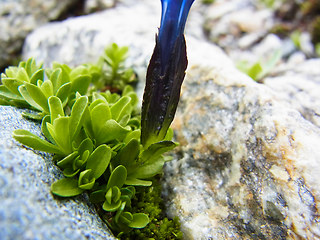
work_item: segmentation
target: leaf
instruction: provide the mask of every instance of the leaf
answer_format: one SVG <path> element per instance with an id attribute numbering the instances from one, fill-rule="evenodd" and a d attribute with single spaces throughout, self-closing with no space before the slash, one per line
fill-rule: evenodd
<path id="1" fill-rule="evenodd" d="M 71 87 L 71 83 L 66 83 L 60 87 L 57 91 L 55 95 L 59 98 L 60 98 L 63 104 L 63 106 L 65 106 L 70 92 Z"/>
<path id="2" fill-rule="evenodd" d="M 111 159 L 111 148 L 106 145 L 99 145 L 101 146 L 97 147 L 87 160 L 86 169 L 91 169 L 92 171 L 92 177 L 96 179 L 97 179 L 104 173 L 108 166 Z"/>
<path id="3" fill-rule="evenodd" d="M 102 126 L 109 120 L 111 119 L 111 113 L 108 105 L 104 103 L 101 103 L 97 105 L 91 110 L 91 118 L 93 130 L 95 134 L 99 134 L 98 133 L 101 127 Z"/>
<path id="4" fill-rule="evenodd" d="M 4 78 L 0 80 L 2 81 L 2 82 L 5 87 L 12 93 L 18 96 L 21 96 L 19 91 L 18 90 L 19 86 L 23 85 L 25 83 L 21 81 L 16 79 L 10 78 Z"/>
<path id="5" fill-rule="evenodd" d="M 147 215 L 143 213 L 134 213 L 133 215 L 133 219 L 128 225 L 129 227 L 134 228 L 143 228 L 149 223 L 149 219 Z"/>
<path id="6" fill-rule="evenodd" d="M 18 73 L 17 71 L 16 79 L 20 81 L 28 83 L 29 81 L 29 77 L 25 69 L 23 68 L 19 68 Z"/>
<path id="7" fill-rule="evenodd" d="M 102 207 L 105 211 L 112 212 L 116 211 L 121 205 L 121 201 L 116 202 L 112 202 L 111 204 L 106 201 L 105 201 Z"/>
<path id="8" fill-rule="evenodd" d="M 39 80 L 43 81 L 44 79 L 44 70 L 42 69 L 40 69 L 38 70 L 34 73 L 30 79 L 30 83 L 36 85 L 37 81 Z"/>
<path id="9" fill-rule="evenodd" d="M 103 190 L 99 190 L 91 193 L 89 198 L 90 202 L 95 203 L 100 203 L 105 201 L 106 200 L 105 196 L 106 192 Z"/>
<path id="10" fill-rule="evenodd" d="M 130 131 L 132 132 L 128 133 L 124 140 L 125 145 L 126 144 L 132 140 L 135 139 L 139 141 L 140 139 L 141 132 L 140 129 L 136 129 L 138 130 Z"/>
<path id="11" fill-rule="evenodd" d="M 126 179 L 125 183 L 126 185 L 137 186 L 150 186 L 152 185 L 152 181 L 141 180 L 136 178 L 131 178 L 130 176 Z"/>
<path id="12" fill-rule="evenodd" d="M 64 169 L 68 167 L 72 166 L 73 161 L 76 157 L 77 155 L 78 157 L 78 153 L 79 152 L 75 151 L 71 153 L 65 157 L 61 160 L 57 162 L 57 164 L 59 167 Z"/>
<path id="13" fill-rule="evenodd" d="M 24 101 L 24 98 L 21 96 L 20 91 L 18 95 L 17 95 L 8 90 L 5 86 L 1 85 L 0 86 L 0 97 L 2 97 L 6 99 L 18 100 L 19 101 Z"/>
<path id="14" fill-rule="evenodd" d="M 64 168 L 63 173 L 65 177 L 71 178 L 77 175 L 80 171 L 80 169 L 75 169 L 75 170 L 71 167 L 69 167 L 65 169 Z"/>
<path id="15" fill-rule="evenodd" d="M 73 178 L 64 178 L 54 182 L 51 186 L 51 190 L 53 194 L 63 197 L 70 197 L 75 196 L 81 194 L 84 190 L 78 187 L 78 180 Z"/>
<path id="16" fill-rule="evenodd" d="M 38 150 L 43 151 L 50 153 L 62 154 L 62 153 L 59 148 L 58 148 L 54 145 L 42 139 L 26 130 L 19 129 L 14 131 L 13 134 L 14 139 L 15 139 L 24 145 L 25 145 L 34 149 L 34 150 Z"/>
<path id="17" fill-rule="evenodd" d="M 43 111 L 43 108 L 35 101 L 34 100 L 30 95 L 25 85 L 21 85 L 19 88 L 19 91 L 20 93 L 28 104 L 33 107 L 39 111 Z"/>
<path id="18" fill-rule="evenodd" d="M 81 96 L 83 97 L 78 98 L 74 104 L 71 111 L 70 122 L 70 135 L 71 133 L 70 139 L 72 139 L 73 140 L 78 134 L 79 133 L 82 126 L 84 120 L 84 116 L 88 103 L 88 98 L 85 96 Z"/>
<path id="19" fill-rule="evenodd" d="M 72 82 L 71 92 L 78 92 L 82 95 L 84 95 L 86 94 L 88 89 L 91 82 L 91 77 L 88 75 L 81 75 L 72 80 Z"/>
<path id="20" fill-rule="evenodd" d="M 64 112 L 63 107 L 61 101 L 58 97 L 53 96 L 48 99 L 50 113 L 51 125 L 54 121 L 54 120 L 62 116 L 64 116 Z"/>
<path id="21" fill-rule="evenodd" d="M 120 165 L 119 166 L 115 168 L 112 172 L 108 181 L 107 188 L 108 189 L 115 186 L 119 188 L 121 188 L 126 180 L 127 174 L 127 170 L 124 166 Z"/>
<path id="22" fill-rule="evenodd" d="M 143 163 L 149 162 L 150 163 L 155 161 L 164 153 L 174 149 L 177 145 L 178 144 L 171 141 L 162 141 L 153 144 L 148 147 L 148 149 L 144 150 L 140 155 L 140 161 Z"/>
<path id="23" fill-rule="evenodd" d="M 47 127 L 50 134 L 53 138 L 55 142 L 63 152 L 67 155 L 71 153 L 72 151 L 72 147 L 70 139 L 69 124 L 69 117 L 59 117 L 53 121 L 53 124 L 47 123 Z"/>
<path id="24" fill-rule="evenodd" d="M 48 80 L 46 81 L 44 81 L 39 88 L 40 88 L 43 93 L 44 94 L 46 98 L 48 98 L 53 95 L 53 89 L 52 82 Z M 41 81 L 40 79 L 38 82 Z"/>
<path id="25" fill-rule="evenodd" d="M 139 140 L 133 139 L 130 142 L 121 149 L 116 158 L 118 164 L 127 167 L 135 163 L 135 162 L 139 155 L 140 149 L 140 145 L 138 141 Z"/>
<path id="26" fill-rule="evenodd" d="M 92 175 L 92 170 L 90 169 L 89 169 L 82 171 L 80 174 L 78 182 L 79 188 L 87 190 L 92 189 L 92 186 L 93 188 L 95 182 L 95 178 Z"/>
<path id="27" fill-rule="evenodd" d="M 36 86 L 32 84 L 26 83 L 25 85 L 28 92 L 30 96 L 45 112 L 49 113 L 49 109 L 47 99 L 46 97 L 40 89 Z"/>
<path id="28" fill-rule="evenodd" d="M 126 96 L 122 97 L 110 108 L 112 119 L 118 121 L 124 116 L 128 114 L 131 114 L 132 108 L 131 103 L 130 105 L 131 98 Z"/>
<path id="29" fill-rule="evenodd" d="M 115 139 L 121 141 L 123 140 L 128 132 L 130 132 L 130 127 L 126 127 L 126 128 L 123 127 L 114 120 L 112 119 L 110 119 L 102 125 L 99 131 L 95 136 L 96 140 L 98 144 L 106 143 L 110 141 Z"/>
<path id="30" fill-rule="evenodd" d="M 54 140 L 49 132 L 47 128 L 47 123 L 50 123 L 50 119 L 51 119 L 49 115 L 46 115 L 46 116 L 42 118 L 41 125 L 41 131 L 46 138 L 52 143 L 54 143 Z"/>

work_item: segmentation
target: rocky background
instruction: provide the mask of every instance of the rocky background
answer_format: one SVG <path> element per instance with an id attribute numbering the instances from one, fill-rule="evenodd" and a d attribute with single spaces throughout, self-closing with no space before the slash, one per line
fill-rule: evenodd
<path id="1" fill-rule="evenodd" d="M 174 154 L 174 160 L 166 165 L 163 178 L 164 194 L 168 216 L 180 216 L 185 239 L 320 239 L 320 61 L 319 57 L 320 11 L 319 1 L 226 0 L 206 1 L 197 0 L 192 8 L 186 30 L 189 64 L 176 117 L 172 126 L 180 146 Z M 112 42 L 130 47 L 130 55 L 127 64 L 133 66 L 139 77 L 138 92 L 142 94 L 146 69 L 154 44 L 154 37 L 159 25 L 161 8 L 159 0 L 145 0 L 27 1 L 1 0 L 0 5 L 0 63 L 1 69 L 21 58 L 34 57 L 48 67 L 54 61 L 75 65 L 82 63 L 96 61 L 106 45 Z M 60 176 L 59 170 L 51 163 L 50 156 L 24 148 L 12 139 L 10 134 L 14 128 L 27 128 L 39 134 L 39 126 L 22 119 L 18 110 L 11 107 L 0 107 L 0 239 L 98 239 L 113 238 L 87 202 L 86 196 L 67 201 L 54 198 L 49 192 L 50 184 Z M 254 66 L 259 66 L 257 75 Z M 240 72 L 238 68 L 250 75 Z"/>

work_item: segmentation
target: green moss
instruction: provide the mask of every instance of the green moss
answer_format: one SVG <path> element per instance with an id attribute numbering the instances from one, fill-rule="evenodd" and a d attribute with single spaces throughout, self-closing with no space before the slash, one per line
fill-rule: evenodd
<path id="1" fill-rule="evenodd" d="M 135 197 L 132 202 L 133 208 L 133 212 L 143 212 L 149 215 L 150 222 L 145 228 L 141 229 L 136 229 L 128 233 L 124 234 L 120 237 L 122 240 L 143 239 L 169 240 L 172 239 L 182 239 L 183 235 L 180 229 L 180 223 L 178 217 L 176 217 L 173 219 L 169 219 L 165 217 L 164 212 L 165 208 L 161 196 L 161 185 L 158 179 L 154 179 L 153 182 L 152 187 L 142 187 L 138 189 Z"/>

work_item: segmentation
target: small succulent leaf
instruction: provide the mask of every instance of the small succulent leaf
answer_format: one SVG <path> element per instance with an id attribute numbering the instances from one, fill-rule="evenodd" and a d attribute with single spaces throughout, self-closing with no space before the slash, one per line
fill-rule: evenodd
<path id="1" fill-rule="evenodd" d="M 42 92 L 45 96 L 47 98 L 48 98 L 53 95 L 53 89 L 52 82 L 48 80 L 46 81 L 44 81 L 39 88 L 40 88 Z M 39 82 L 42 80 L 37 81 Z"/>
<path id="2" fill-rule="evenodd" d="M 89 109 L 90 108 L 86 108 L 83 115 L 83 126 L 86 133 L 91 139 L 95 139 L 92 125 L 91 116 Z"/>
<path id="3" fill-rule="evenodd" d="M 62 153 L 59 148 L 58 148 L 54 145 L 48 142 L 33 134 L 26 130 L 18 129 L 13 132 L 13 137 L 22 144 L 32 148 L 35 150 L 46 151 L 44 152 L 60 154 Z"/>
<path id="4" fill-rule="evenodd" d="M 111 114 L 110 109 L 108 105 L 104 103 L 103 103 L 96 105 L 91 111 L 91 119 L 94 133 L 97 134 L 102 126 L 109 120 L 111 119 Z"/>
<path id="5" fill-rule="evenodd" d="M 50 113 L 51 124 L 53 124 L 54 120 L 62 116 L 64 116 L 64 112 L 63 107 L 61 101 L 58 97 L 54 96 L 51 96 L 48 100 L 49 105 L 49 109 Z"/>
<path id="6" fill-rule="evenodd" d="M 116 211 L 120 208 L 118 207 L 121 207 L 121 202 L 120 200 L 117 202 L 112 202 L 111 204 L 107 201 L 105 201 L 102 207 L 105 211 L 112 212 Z"/>
<path id="7" fill-rule="evenodd" d="M 119 216 L 119 220 L 118 221 L 126 225 L 129 225 L 133 220 L 133 215 L 129 212 L 124 212 Z"/>
<path id="8" fill-rule="evenodd" d="M 96 178 L 97 179 L 104 173 L 108 166 L 110 162 L 111 158 L 111 148 L 106 145 L 100 145 L 100 146 L 96 148 L 87 160 L 86 169 L 91 169 L 92 171 L 92 177 Z"/>
<path id="9" fill-rule="evenodd" d="M 107 189 L 109 189 L 115 186 L 119 188 L 121 188 L 125 182 L 126 180 L 127 174 L 127 170 L 124 166 L 120 165 L 114 169 L 111 174 L 107 184 Z"/>
<path id="10" fill-rule="evenodd" d="M 30 96 L 45 112 L 49 113 L 49 109 L 48 105 L 47 98 L 43 93 L 40 88 L 32 84 L 26 83 L 25 86 Z"/>
<path id="11" fill-rule="evenodd" d="M 147 162 L 136 168 L 133 168 L 128 171 L 128 175 L 131 179 L 132 178 L 144 179 L 152 177 L 161 172 L 164 164 L 165 163 L 165 159 L 161 156 L 156 159 L 156 160 L 151 162 Z"/>
<path id="12" fill-rule="evenodd" d="M 112 188 L 110 188 L 105 195 L 106 202 L 107 201 L 110 205 L 112 202 Z"/>
<path id="13" fill-rule="evenodd" d="M 13 78 L 4 78 L 2 79 L 1 80 L 3 85 L 12 93 L 18 96 L 21 96 L 19 90 L 18 91 L 19 86 L 23 85 L 25 83 L 21 81 Z"/>
<path id="14" fill-rule="evenodd" d="M 127 124 L 129 126 L 133 129 L 137 130 L 139 129 L 140 131 L 140 119 L 139 119 L 135 117 L 136 118 L 131 118 Z"/>
<path id="15" fill-rule="evenodd" d="M 164 139 L 164 141 L 171 141 L 174 135 L 173 129 L 171 128 L 169 128 Z"/>
<path id="16" fill-rule="evenodd" d="M 152 181 L 140 180 L 141 179 L 131 178 L 130 176 L 126 179 L 125 183 L 126 185 L 137 186 L 150 186 L 152 185 Z"/>
<path id="17" fill-rule="evenodd" d="M 0 85 L 0 97 L 4 98 L 5 99 L 9 99 L 13 100 L 24 101 L 24 98 L 21 96 L 20 91 L 18 95 L 14 93 L 13 93 L 7 89 L 4 85 Z"/>
<path id="18" fill-rule="evenodd" d="M 135 162 L 139 155 L 140 149 L 140 145 L 138 141 L 139 140 L 133 139 L 121 149 L 116 158 L 119 165 L 123 165 L 123 166 L 127 167 L 135 163 Z"/>
<path id="19" fill-rule="evenodd" d="M 53 85 L 53 91 L 55 94 L 60 87 L 59 83 L 59 79 L 58 81 L 60 75 L 62 71 L 59 67 L 58 69 L 53 70 L 50 74 L 50 76 L 48 76 Z"/>
<path id="20" fill-rule="evenodd" d="M 90 138 L 85 138 L 80 144 L 78 148 L 79 155 L 82 157 L 84 153 L 84 152 L 89 151 L 87 152 L 92 153 L 94 147 L 93 143 Z"/>
<path id="21" fill-rule="evenodd" d="M 129 227 L 134 228 L 144 228 L 149 222 L 149 218 L 146 214 L 142 213 L 135 213 L 132 215 L 133 217 L 132 221 L 128 224 Z"/>
<path id="22" fill-rule="evenodd" d="M 64 169 L 63 172 L 64 176 L 70 178 L 71 178 L 77 175 L 80 171 L 80 169 L 75 169 L 72 167 L 68 167 Z"/>
<path id="23" fill-rule="evenodd" d="M 29 77 L 25 69 L 23 68 L 19 68 L 18 73 L 17 71 L 16 79 L 23 82 L 29 82 Z"/>
<path id="24" fill-rule="evenodd" d="M 102 125 L 99 131 L 95 136 L 96 136 L 97 143 L 102 144 L 102 143 L 106 143 L 110 141 L 115 139 L 121 141 L 126 137 L 127 133 L 131 131 L 130 127 L 123 127 L 114 120 L 112 119 L 110 119 Z"/>
<path id="25" fill-rule="evenodd" d="M 22 116 L 27 119 L 29 119 L 35 121 L 41 121 L 43 118 L 43 114 L 41 113 L 34 113 L 25 111 L 25 112 L 22 113 Z M 49 115 L 44 115 L 47 116 Z"/>
<path id="26" fill-rule="evenodd" d="M 79 152 L 75 151 L 71 153 L 59 161 L 58 160 L 57 164 L 60 168 L 64 169 L 68 167 L 71 167 L 74 160 L 78 155 L 78 153 Z"/>
<path id="27" fill-rule="evenodd" d="M 63 104 L 63 106 L 65 106 L 68 99 L 68 98 L 70 91 L 71 87 L 71 83 L 66 83 L 62 85 L 57 91 L 55 95 L 59 98 L 60 98 Z"/>
<path id="28" fill-rule="evenodd" d="M 72 145 L 70 140 L 69 123 L 69 117 L 60 117 L 56 119 L 55 119 L 53 123 L 54 124 L 47 123 L 47 127 L 50 134 L 53 138 L 55 142 L 63 152 L 67 155 L 71 153 L 72 151 Z"/>
<path id="29" fill-rule="evenodd" d="M 127 144 L 132 140 L 134 139 L 138 141 L 140 140 L 140 137 L 141 133 L 140 129 L 136 129 L 138 130 L 130 131 L 132 132 L 128 133 L 124 140 L 124 143 Z"/>
<path id="30" fill-rule="evenodd" d="M 94 185 L 95 181 L 95 179 L 92 175 L 92 171 L 91 169 L 87 169 L 87 170 L 82 171 L 79 176 L 78 184 L 81 189 L 89 190 L 90 188 L 91 190 Z"/>
<path id="31" fill-rule="evenodd" d="M 96 191 L 91 193 L 89 199 L 91 203 L 101 203 L 105 201 L 106 201 L 105 194 L 106 196 L 106 192 L 103 190 L 98 190 Z"/>
<path id="32" fill-rule="evenodd" d="M 126 203 L 126 207 L 129 208 L 131 208 L 131 200 L 129 196 L 125 195 L 122 196 L 122 194 L 120 198 L 123 203 Z"/>
<path id="33" fill-rule="evenodd" d="M 46 116 L 42 118 L 41 116 L 40 116 L 42 119 L 41 124 L 41 131 L 48 140 L 52 143 L 54 143 L 54 140 L 49 132 L 47 128 L 47 123 L 50 123 L 51 121 L 51 119 L 49 115 L 46 115 Z"/>
<path id="34" fill-rule="evenodd" d="M 112 189 L 112 201 L 115 202 L 119 201 L 121 196 L 121 192 L 119 188 L 116 186 L 114 186 L 110 189 Z"/>
<path id="35" fill-rule="evenodd" d="M 119 218 L 123 212 L 126 206 L 126 202 L 122 202 L 122 203 L 117 212 L 114 218 L 115 222 L 117 223 L 119 219 Z"/>
<path id="36" fill-rule="evenodd" d="M 38 70 L 34 73 L 30 79 L 30 83 L 36 85 L 37 81 L 39 80 L 43 81 L 44 79 L 44 70 L 42 69 L 40 69 Z"/>
<path id="37" fill-rule="evenodd" d="M 131 99 L 130 103 L 132 107 L 134 107 L 138 104 L 139 100 L 139 99 L 136 93 L 134 92 L 130 92 L 126 94 L 123 93 L 123 95 L 130 97 Z M 129 86 L 128 84 L 127 86 Z"/>
<path id="38" fill-rule="evenodd" d="M 70 197 L 75 196 L 81 194 L 84 190 L 78 187 L 78 180 L 73 178 L 64 178 L 54 182 L 51 186 L 51 192 L 56 195 L 63 197 Z"/>
<path id="39" fill-rule="evenodd" d="M 71 83 L 72 83 L 71 92 L 78 92 L 82 95 L 84 95 L 86 94 L 88 89 L 91 82 L 91 77 L 88 75 L 81 75 L 74 79 L 73 79 Z"/>
<path id="40" fill-rule="evenodd" d="M 83 124 L 84 119 L 84 115 L 88 104 L 88 98 L 85 96 L 81 96 L 83 97 L 78 98 L 74 104 L 71 111 L 70 120 L 70 134 L 71 134 L 70 138 L 73 139 L 77 136 L 80 131 Z"/>
<path id="41" fill-rule="evenodd" d="M 130 97 L 126 96 L 122 97 L 110 108 L 112 119 L 119 121 L 123 116 L 127 114 L 131 114 L 132 110 L 132 107 L 130 103 L 131 99 Z"/>
<path id="42" fill-rule="evenodd" d="M 102 104 L 106 104 L 107 102 L 102 99 L 98 99 L 100 98 L 96 99 L 90 104 L 89 108 L 90 112 L 94 109 L 92 108 L 95 108 L 97 105 Z"/>
<path id="43" fill-rule="evenodd" d="M 20 93 L 23 97 L 27 103 L 36 109 L 40 111 L 43 111 L 43 108 L 32 98 L 27 90 L 26 86 L 25 85 L 21 85 L 18 90 L 19 90 Z"/>
<path id="44" fill-rule="evenodd" d="M 121 126 L 125 127 L 128 123 L 131 117 L 131 115 L 129 114 L 127 114 L 123 116 L 118 122 Z"/>
<path id="45" fill-rule="evenodd" d="M 93 92 L 92 95 L 92 102 L 94 102 L 99 99 L 103 101 L 100 103 L 107 103 L 106 99 L 102 96 L 102 94 L 95 92 Z"/>
<path id="46" fill-rule="evenodd" d="M 144 163 L 148 162 L 151 163 L 155 161 L 164 153 L 174 149 L 177 145 L 178 144 L 171 141 L 162 141 L 150 145 L 147 150 L 142 151 L 142 152 L 139 157 L 141 162 Z"/>

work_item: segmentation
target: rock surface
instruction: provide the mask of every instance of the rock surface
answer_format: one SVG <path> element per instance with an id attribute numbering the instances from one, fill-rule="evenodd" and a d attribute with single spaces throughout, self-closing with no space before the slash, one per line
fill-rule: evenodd
<path id="1" fill-rule="evenodd" d="M 318 60 L 307 60 L 298 56 L 275 69 L 273 75 L 266 79 L 266 84 L 258 84 L 237 70 L 231 60 L 217 47 L 206 42 L 196 26 L 203 22 L 203 8 L 195 6 L 189 20 L 199 16 L 193 23 L 188 25 L 186 34 L 189 60 L 189 68 L 183 87 L 181 100 L 173 126 L 181 146 L 175 154 L 175 160 L 166 166 L 164 180 L 165 195 L 169 215 L 180 217 L 186 239 L 320 239 L 319 225 L 320 173 L 320 155 L 319 104 L 320 100 L 317 94 L 320 90 Z M 140 0 L 117 5 L 117 7 L 94 15 L 71 19 L 60 23 L 52 23 L 40 28 L 28 37 L 24 50 L 24 58 L 33 56 L 49 65 L 53 60 L 73 65 L 96 60 L 108 43 L 113 42 L 130 47 L 129 65 L 133 65 L 140 78 L 144 79 L 146 68 L 154 46 L 154 35 L 159 24 L 160 4 L 153 1 Z M 283 48 L 283 43 L 271 34 L 253 50 L 263 55 L 269 47 Z M 239 6 L 226 1 L 226 7 L 220 11 L 220 17 L 251 1 L 236 1 Z M 255 42 L 253 37 L 241 42 L 244 48 Z M 248 33 L 253 33 L 256 27 L 245 28 Z M 245 18 L 240 16 L 236 19 L 240 25 Z M 144 84 L 140 84 L 140 94 Z"/>
<path id="2" fill-rule="evenodd" d="M 23 44 L 24 40 L 28 33 L 29 33 L 36 28 L 50 21 L 55 20 L 61 16 L 72 4 L 76 3 L 76 0 L 64 0 L 66 1 L 50 0 L 43 1 L 35 0 L 10 0 L 12 1 L 0 0 L 0 5 L 0 68 L 5 66 L 18 56 Z"/>
<path id="3" fill-rule="evenodd" d="M 90 204 L 87 196 L 83 195 L 72 199 L 61 199 L 53 196 L 50 192 L 50 187 L 53 182 L 62 177 L 62 173 L 53 163 L 50 155 L 32 151 L 23 147 L 12 138 L 12 131 L 16 129 L 27 129 L 35 134 L 40 135 L 40 125 L 24 119 L 21 115 L 21 110 L 12 107 L 0 106 L 0 213 L 0 240 L 15 240 L 19 239 L 30 240 L 59 240 L 63 239 L 76 240 L 94 239 L 98 240 L 103 239 L 115 239 L 106 226 L 97 215 L 93 205 Z"/>

